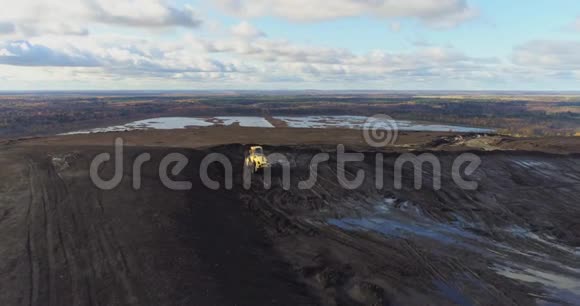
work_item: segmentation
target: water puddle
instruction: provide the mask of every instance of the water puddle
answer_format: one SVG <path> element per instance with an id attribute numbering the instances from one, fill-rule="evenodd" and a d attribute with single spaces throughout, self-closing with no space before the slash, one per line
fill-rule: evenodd
<path id="1" fill-rule="evenodd" d="M 449 224 L 436 222 L 424 215 L 420 206 L 412 202 L 398 199 L 392 198 L 386 198 L 375 206 L 375 212 L 372 216 L 361 218 L 351 218 L 333 219 L 327 220 L 328 223 L 348 231 L 373 231 L 389 237 L 406 238 L 420 237 L 435 240 L 447 244 L 455 244 L 476 250 L 480 249 L 474 246 L 477 242 L 481 243 L 483 239 L 475 234 L 453 224 Z"/>
<path id="2" fill-rule="evenodd" d="M 431 224 L 429 225 L 403 222 L 391 219 L 379 218 L 345 218 L 343 219 L 332 219 L 328 220 L 329 224 L 333 225 L 345 230 L 352 231 L 360 230 L 369 231 L 373 231 L 390 237 L 407 238 L 411 238 L 415 236 L 432 239 L 447 244 L 461 244 L 462 246 L 471 247 L 465 243 L 465 239 L 479 240 L 477 236 L 461 229 L 450 226 Z"/>
<path id="3" fill-rule="evenodd" d="M 527 267 L 517 267 L 495 266 L 495 272 L 508 278 L 527 283 L 536 284 L 540 284 L 547 292 L 549 294 L 550 300 L 557 300 L 565 303 L 569 303 L 575 305 L 580 301 L 580 278 L 572 277 Z M 542 299 L 542 297 L 537 298 Z"/>
<path id="4" fill-rule="evenodd" d="M 83 134 L 109 132 L 156 129 L 156 130 L 179 129 L 184 129 L 188 127 L 206 127 L 220 125 L 224 125 L 228 126 L 234 124 L 238 124 L 243 127 L 250 127 L 271 128 L 275 127 L 263 117 L 259 117 L 227 116 L 220 116 L 218 117 L 165 117 L 142 120 L 132 122 L 122 125 L 108 127 L 77 131 L 62 134 L 60 135 Z"/>
<path id="5" fill-rule="evenodd" d="M 535 233 L 528 229 L 518 226 L 511 226 L 507 227 L 498 229 L 512 236 L 517 239 L 522 240 L 529 240 L 528 244 L 536 246 L 542 249 L 549 249 L 552 251 L 556 251 L 565 253 L 569 255 L 576 256 L 580 255 L 578 252 L 577 248 L 572 247 L 559 243 L 556 238 L 549 236 L 543 235 L 541 236 Z"/>
<path id="6" fill-rule="evenodd" d="M 269 121 L 262 117 L 235 116 L 220 116 L 215 118 L 223 121 L 223 125 L 228 126 L 237 123 L 243 127 L 250 127 L 271 128 L 275 128 Z"/>
<path id="7" fill-rule="evenodd" d="M 285 122 L 289 127 L 298 128 L 340 128 L 363 129 L 366 121 L 369 117 L 359 116 L 278 116 L 274 118 Z M 424 124 L 403 120 L 395 120 L 398 130 L 405 131 L 416 131 L 463 132 L 486 133 L 493 132 L 493 130 L 489 129 L 449 125 L 435 124 Z M 391 130 L 393 128 L 389 122 L 384 122 L 382 128 Z M 373 126 L 373 128 L 380 128 L 382 123 L 376 122 Z"/>
<path id="8" fill-rule="evenodd" d="M 244 127 L 275 128 L 272 124 L 263 117 L 251 116 L 219 116 L 215 117 L 162 117 L 136 121 L 121 125 L 70 132 L 61 134 L 62 135 L 125 131 L 153 129 L 183 129 L 189 127 L 204 127 L 220 125 L 229 126 L 235 124 Z M 283 121 L 291 128 L 340 128 L 363 129 L 367 117 L 361 116 L 309 116 L 287 117 L 282 116 L 274 118 Z M 410 121 L 396 121 L 399 130 L 418 131 L 443 131 L 466 132 L 493 132 L 493 130 L 458 126 L 431 124 L 424 124 L 414 123 Z M 393 129 L 388 123 L 385 123 L 384 129 Z"/>

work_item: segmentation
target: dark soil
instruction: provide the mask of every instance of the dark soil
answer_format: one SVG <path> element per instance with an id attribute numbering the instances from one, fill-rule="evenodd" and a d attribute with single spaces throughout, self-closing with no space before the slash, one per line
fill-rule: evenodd
<path id="1" fill-rule="evenodd" d="M 383 188 L 376 189 L 375 152 L 364 153 L 365 161 L 347 164 L 346 175 L 351 179 L 358 169 L 366 173 L 362 186 L 352 191 L 342 187 L 336 177 L 336 154 L 322 145 L 265 146 L 267 153 L 282 153 L 288 158 L 292 176 L 290 191 L 282 189 L 282 169 L 275 169 L 270 190 L 263 187 L 264 174 L 253 177 L 252 189 L 242 188 L 243 145 L 227 145 L 204 149 L 178 149 L 135 146 L 125 148 L 122 183 L 111 191 L 98 190 L 91 182 L 88 172 L 91 159 L 101 152 L 114 152 L 110 146 L 9 144 L 0 148 L 0 305 L 532 305 L 537 304 L 580 305 L 580 156 L 524 151 L 474 151 L 483 159 L 480 168 L 467 178 L 478 182 L 477 191 L 462 190 L 452 181 L 450 169 L 454 159 L 464 151 L 434 151 L 442 165 L 442 190 L 433 189 L 431 167 L 424 168 L 423 189 L 414 190 L 410 166 L 404 169 L 403 189 L 394 189 L 393 170 L 398 152 L 383 153 Z M 191 163 L 175 179 L 193 182 L 193 190 L 175 192 L 164 187 L 158 176 L 159 162 L 165 155 L 177 152 L 186 155 Z M 224 190 L 224 169 L 216 163 L 209 167 L 210 177 L 222 183 L 218 191 L 205 187 L 198 176 L 199 164 L 208 153 L 222 153 L 231 159 L 234 171 L 233 190 Z M 317 184 L 310 190 L 298 189 L 298 182 L 309 178 L 309 160 L 323 149 L 330 153 L 330 161 L 319 164 Z M 132 161 L 142 152 L 149 152 L 153 159 L 144 165 L 141 190 L 132 189 Z M 103 177 L 113 176 L 112 162 L 100 170 Z"/>

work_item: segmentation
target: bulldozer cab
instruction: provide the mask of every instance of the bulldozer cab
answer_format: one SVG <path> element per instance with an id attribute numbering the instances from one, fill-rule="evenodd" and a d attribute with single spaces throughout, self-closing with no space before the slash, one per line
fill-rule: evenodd
<path id="1" fill-rule="evenodd" d="M 260 146 L 251 146 L 245 158 L 245 166 L 251 168 L 252 172 L 256 172 L 264 169 L 270 166 L 269 162 L 263 152 L 263 148 Z"/>
<path id="2" fill-rule="evenodd" d="M 262 147 L 258 146 L 254 146 L 250 148 L 250 155 L 263 155 L 263 151 Z"/>

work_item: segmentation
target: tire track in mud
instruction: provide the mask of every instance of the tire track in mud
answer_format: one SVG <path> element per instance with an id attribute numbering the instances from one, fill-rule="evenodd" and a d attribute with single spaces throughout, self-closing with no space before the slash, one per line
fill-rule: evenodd
<path id="1" fill-rule="evenodd" d="M 29 160 L 29 191 L 30 195 L 29 210 L 27 214 L 27 247 L 29 259 L 30 279 L 30 290 L 29 305 L 59 305 L 57 283 L 55 279 L 57 275 L 56 269 L 60 266 L 57 257 L 62 252 L 66 252 L 66 248 L 63 243 L 62 237 L 62 233 L 59 234 L 59 217 L 55 215 L 54 208 L 57 200 L 53 190 L 46 187 L 47 178 L 50 177 L 50 170 L 46 167 L 46 172 L 39 170 L 39 164 L 33 160 Z M 68 267 L 66 258 L 64 268 Z M 57 230 L 54 229 L 56 225 Z"/>
<path id="2" fill-rule="evenodd" d="M 42 196 L 41 198 L 43 211 L 45 237 L 47 260 L 47 279 L 48 283 L 47 294 L 48 305 L 56 305 L 56 292 L 54 276 L 56 274 L 54 270 L 57 265 L 54 253 L 58 250 L 63 248 L 63 246 L 57 249 L 55 246 L 53 231 L 53 225 L 55 221 L 58 222 L 58 216 L 54 219 L 54 211 L 49 205 L 54 205 L 55 203 L 51 198 L 46 187 L 46 183 L 41 184 Z M 50 168 L 48 168 L 46 177 L 50 177 Z"/>
<path id="3" fill-rule="evenodd" d="M 39 300 L 41 300 L 41 287 L 40 282 L 42 277 L 41 262 L 42 255 L 39 255 L 40 250 L 36 237 L 36 233 L 38 232 L 36 218 L 38 211 L 38 191 L 38 177 L 39 175 L 36 163 L 32 160 L 28 160 L 28 165 L 29 187 L 30 198 L 28 210 L 26 218 L 27 228 L 27 236 L 26 247 L 30 272 L 29 281 L 30 292 L 29 297 L 29 305 L 39 305 Z"/>
<path id="4" fill-rule="evenodd" d="M 82 235 L 75 235 L 76 252 L 73 260 L 80 269 L 83 280 L 78 279 L 78 286 L 84 290 L 84 295 L 75 297 L 80 302 L 86 298 L 90 305 L 108 304 L 104 301 L 123 300 L 123 305 L 132 305 L 137 304 L 137 299 L 131 284 L 128 262 L 123 250 L 106 215 L 101 191 L 92 190 L 80 197 L 73 196 L 62 204 L 67 204 L 64 208 L 71 211 L 76 221 L 77 231 Z M 57 177 L 61 176 L 55 172 Z"/>
<path id="5" fill-rule="evenodd" d="M 50 158 L 34 156 L 28 159 L 28 190 L 29 200 L 26 215 L 26 249 L 28 260 L 29 279 L 27 305 L 45 305 L 49 306 L 68 305 L 100 305 L 100 301 L 115 300 L 122 295 L 125 305 L 136 305 L 138 300 L 132 287 L 129 264 L 125 254 L 110 223 L 105 218 L 101 195 L 89 192 L 79 198 L 68 193 L 68 188 L 65 181 L 52 164 Z M 115 280 L 109 283 L 109 291 L 96 284 L 108 283 L 104 279 Z"/>
<path id="6" fill-rule="evenodd" d="M 54 199 L 54 208 L 57 218 L 57 228 L 62 232 L 64 227 L 64 235 L 60 235 L 62 251 L 68 277 L 68 284 L 61 289 L 71 288 L 72 295 L 69 298 L 74 305 L 86 302 L 91 305 L 95 305 L 96 294 L 93 286 L 95 275 L 92 268 L 93 264 L 92 260 L 86 256 L 91 255 L 90 251 L 87 255 L 85 243 L 82 240 L 86 230 L 87 223 L 82 217 L 82 213 L 78 208 L 86 203 L 68 192 L 67 184 L 60 174 L 55 168 L 51 160 L 47 164 L 47 176 L 45 182 L 45 188 L 55 192 Z"/>
<path id="7" fill-rule="evenodd" d="M 118 281 L 121 287 L 121 291 L 125 293 L 126 297 L 126 303 L 131 304 L 136 304 L 138 299 L 133 290 L 130 279 L 130 269 L 127 258 L 117 238 L 114 230 L 110 224 L 104 220 L 104 216 L 105 210 L 102 201 L 102 195 L 101 191 L 97 191 L 97 195 L 95 197 L 96 206 L 100 212 L 99 225 L 95 230 L 96 241 L 102 252 L 103 256 L 101 260 L 108 266 L 110 271 Z"/>
<path id="8" fill-rule="evenodd" d="M 37 304 L 38 288 L 39 287 L 37 274 L 38 272 L 37 262 L 35 256 L 35 249 L 32 229 L 33 231 L 31 216 L 33 214 L 33 210 L 35 197 L 35 185 L 32 178 L 36 177 L 34 168 L 35 166 L 32 160 L 28 160 L 29 198 L 29 204 L 26 216 L 27 235 L 26 248 L 28 260 L 29 276 L 29 285 L 28 305 L 32 306 Z"/>

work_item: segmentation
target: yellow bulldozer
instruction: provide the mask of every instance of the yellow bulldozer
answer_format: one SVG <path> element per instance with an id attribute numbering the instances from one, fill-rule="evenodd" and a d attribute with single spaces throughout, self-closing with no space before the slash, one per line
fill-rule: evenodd
<path id="1" fill-rule="evenodd" d="M 245 158 L 245 163 L 244 161 L 245 166 L 250 168 L 252 173 L 258 172 L 263 170 L 271 166 L 266 156 L 265 155 L 261 146 L 251 146 L 247 152 Z"/>

